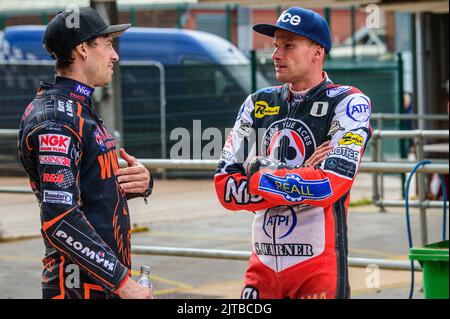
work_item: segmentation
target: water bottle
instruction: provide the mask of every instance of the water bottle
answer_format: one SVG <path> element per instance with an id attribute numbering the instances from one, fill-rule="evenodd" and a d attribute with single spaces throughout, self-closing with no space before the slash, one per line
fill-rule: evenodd
<path id="1" fill-rule="evenodd" d="M 139 284 L 150 289 L 151 290 L 153 290 L 153 286 L 150 277 L 149 278 L 151 268 L 147 265 L 142 265 L 140 269 L 140 275 L 138 280 L 138 284 Z"/>

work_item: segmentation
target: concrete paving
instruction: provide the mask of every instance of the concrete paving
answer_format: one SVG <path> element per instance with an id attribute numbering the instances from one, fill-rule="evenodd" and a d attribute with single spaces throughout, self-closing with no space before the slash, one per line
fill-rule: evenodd
<path id="1" fill-rule="evenodd" d="M 132 245 L 142 245 L 251 251 L 251 225 L 254 214 L 247 212 L 228 212 L 222 209 L 215 198 L 213 186 L 210 181 L 195 181 L 171 180 L 158 183 L 149 205 L 144 205 L 141 199 L 130 201 L 132 221 L 138 226 L 147 226 L 149 231 L 132 234 Z M 39 235 L 39 215 L 36 200 L 32 194 L 22 195 L 0 194 L 0 220 L 4 238 L 16 238 L 29 235 L 38 237 L 30 239 L 7 241 L 0 244 L 0 298 L 41 298 L 40 288 L 41 260 L 43 256 L 43 245 Z M 242 287 L 243 275 L 247 266 L 247 261 L 218 260 L 199 258 L 133 255 L 133 275 L 136 276 L 140 265 L 149 264 L 152 268 L 152 276 L 156 298 L 238 298 Z M 350 208 L 348 220 L 350 257 L 359 257 L 407 260 L 409 250 L 407 241 L 404 208 L 388 208 L 386 213 L 380 213 L 378 208 L 369 205 Z M 359 299 L 402 299 L 408 296 L 410 277 L 409 271 L 380 270 L 374 278 L 374 269 L 356 268 L 350 269 L 350 283 L 352 287 L 352 297 Z M 442 210 L 428 210 L 428 222 L 429 242 L 439 241 L 442 231 Z M 353 189 L 352 202 L 371 198 L 370 175 L 361 174 Z M 400 181 L 395 177 L 387 177 L 387 198 L 400 199 Z M 415 244 L 420 245 L 420 228 L 418 211 L 413 208 L 411 218 Z M 0 186 L 26 186 L 26 180 L 0 178 Z M 415 298 L 423 298 L 422 288 L 422 273 L 418 271 L 416 275 Z"/>

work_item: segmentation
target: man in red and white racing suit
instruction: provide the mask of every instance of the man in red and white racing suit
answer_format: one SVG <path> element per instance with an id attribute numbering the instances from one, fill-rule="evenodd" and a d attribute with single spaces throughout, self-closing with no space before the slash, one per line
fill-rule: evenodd
<path id="1" fill-rule="evenodd" d="M 278 80 L 287 83 L 283 86 L 264 89 L 250 95 L 241 107 L 235 124 L 224 146 L 215 177 L 215 185 L 218 198 L 224 207 L 231 210 L 246 210 L 255 212 L 252 233 L 253 251 L 246 274 L 241 298 L 350 298 L 347 264 L 347 209 L 350 198 L 349 194 L 371 132 L 370 122 L 371 100 L 355 87 L 334 85 L 323 70 L 323 61 L 331 46 L 331 37 L 313 33 L 329 29 L 324 19 L 312 11 L 293 7 L 283 13 L 275 26 L 264 25 L 254 26 L 256 31 L 274 36 L 275 50 L 273 56 Z M 307 165 L 317 152 L 319 145 L 324 145 L 328 153 L 324 161 Z"/>

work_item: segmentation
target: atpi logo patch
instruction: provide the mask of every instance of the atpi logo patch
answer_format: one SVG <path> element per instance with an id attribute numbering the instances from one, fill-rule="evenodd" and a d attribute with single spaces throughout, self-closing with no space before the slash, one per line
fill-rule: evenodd
<path id="1" fill-rule="evenodd" d="M 315 200 L 321 200 L 330 197 L 332 194 L 331 186 L 328 178 L 317 180 L 303 180 L 298 174 L 289 174 L 284 177 L 280 177 L 265 173 L 261 177 L 259 182 L 258 189 L 267 192 L 281 195 L 286 200 L 290 202 L 299 202 L 306 199 Z"/>
<path id="2" fill-rule="evenodd" d="M 316 147 L 314 136 L 308 126 L 302 121 L 294 119 L 275 121 L 266 131 L 263 139 L 261 152 L 273 159 L 278 160 L 289 165 L 301 165 L 304 163 L 305 159 L 312 155 Z"/>
<path id="3" fill-rule="evenodd" d="M 272 209 L 267 210 L 264 217 L 263 226 L 263 230 L 268 238 L 272 238 L 273 232 L 273 228 L 276 227 L 277 229 L 277 239 L 281 239 L 286 237 L 291 234 L 297 224 L 297 216 L 293 208 L 287 207 L 289 208 L 281 213 L 276 213 L 274 214 Z"/>
<path id="4" fill-rule="evenodd" d="M 255 110 L 254 108 L 255 117 L 258 118 L 262 118 L 265 116 L 269 116 L 278 115 L 280 110 L 280 106 L 269 106 L 267 102 L 263 101 L 257 101 L 255 104 Z"/>

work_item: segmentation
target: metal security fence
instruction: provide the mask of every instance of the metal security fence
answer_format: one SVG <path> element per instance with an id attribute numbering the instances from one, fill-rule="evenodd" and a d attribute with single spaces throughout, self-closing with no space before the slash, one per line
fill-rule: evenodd
<path id="1" fill-rule="evenodd" d="M 274 79 L 273 66 L 270 62 L 254 68 L 249 64 L 231 64 L 225 65 L 207 64 L 187 60 L 181 65 L 158 65 L 151 61 L 121 62 L 123 110 L 124 145 L 129 152 L 140 158 L 169 158 L 170 149 L 181 139 L 177 134 L 170 134 L 180 128 L 187 132 L 190 138 L 191 159 L 198 159 L 199 154 L 195 154 L 193 141 L 199 144 L 200 149 L 210 142 L 210 137 L 201 135 L 206 128 L 214 128 L 220 131 L 224 144 L 228 128 L 232 127 L 239 108 L 252 89 L 255 80 L 258 88 L 271 86 L 270 79 Z M 399 109 L 400 68 L 397 61 L 373 63 L 357 63 L 333 60 L 327 63 L 327 70 L 335 83 L 351 84 L 360 88 L 373 99 L 373 112 L 393 112 Z M 21 62 L 19 63 L 0 63 L 0 129 L 12 129 L 17 128 L 24 109 L 34 96 L 40 81 L 53 81 L 54 69 L 52 62 Z M 0 142 L 0 158 L 2 165 L 18 165 L 15 141 L 3 138 Z M 383 143 L 383 156 L 387 158 L 401 158 L 399 141 L 390 140 Z M 373 126 L 385 129 L 399 129 L 402 118 L 386 118 L 382 122 L 374 117 Z M 369 155 L 371 151 L 369 147 L 365 154 Z"/>
<path id="2" fill-rule="evenodd" d="M 227 65 L 199 64 L 192 61 L 182 65 L 159 66 L 152 61 L 121 62 L 124 136 L 124 145 L 137 157 L 155 158 L 168 157 L 167 151 L 178 139 L 170 139 L 170 133 L 177 128 L 185 128 L 192 137 L 196 134 L 193 125 L 194 120 L 200 121 L 203 128 L 213 127 L 219 129 L 224 137 L 226 127 L 232 126 L 239 107 L 251 91 L 251 65 Z M 41 81 L 53 81 L 54 67 L 51 62 L 35 63 L 24 63 L 0 63 L 0 129 L 17 129 L 25 106 L 32 100 Z M 16 161 L 10 155 L 15 152 L 15 145 L 11 145 L 10 141 L 0 141 L 0 153 L 8 155 L 1 162 Z M 203 146 L 209 141 L 202 141 L 201 135 L 199 139 Z"/>

